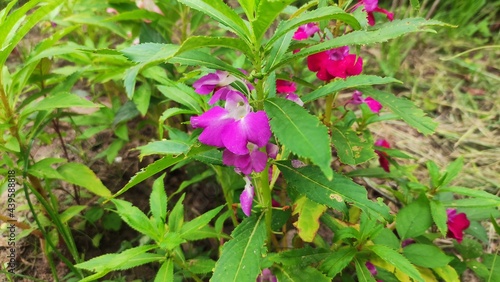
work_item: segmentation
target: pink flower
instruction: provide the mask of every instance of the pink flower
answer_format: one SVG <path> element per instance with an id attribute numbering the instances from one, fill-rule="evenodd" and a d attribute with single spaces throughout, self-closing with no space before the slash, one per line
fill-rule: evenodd
<path id="1" fill-rule="evenodd" d="M 256 282 L 277 282 L 277 280 L 276 276 L 273 275 L 270 269 L 266 268 L 264 269 L 263 269 L 261 274 L 257 277 Z"/>
<path id="2" fill-rule="evenodd" d="M 204 144 L 219 147 L 225 147 L 231 152 L 238 155 L 245 155 L 251 153 L 247 146 L 249 142 L 261 147 L 265 146 L 268 142 L 271 136 L 271 132 L 268 117 L 264 111 L 252 112 L 247 100 L 241 93 L 234 91 L 227 94 L 225 108 L 216 106 L 199 116 L 191 117 L 191 123 L 194 128 L 204 128 L 199 137 L 200 142 Z"/>
<path id="3" fill-rule="evenodd" d="M 220 88 L 229 85 L 234 82 L 236 78 L 228 73 L 229 72 L 217 70 L 215 73 L 210 73 L 202 77 L 192 84 L 196 93 L 204 95 L 211 93 L 217 88 Z"/>
<path id="4" fill-rule="evenodd" d="M 242 210 L 243 211 L 245 215 L 250 216 L 251 212 L 254 195 L 254 188 L 251 183 L 251 181 L 249 177 L 244 177 L 244 179 L 246 183 L 245 187 L 243 191 L 240 195 L 240 203 Z"/>
<path id="5" fill-rule="evenodd" d="M 162 15 L 164 15 L 160 8 L 157 6 L 153 0 L 136 0 L 136 5 L 139 9 L 143 9 Z"/>
<path id="6" fill-rule="evenodd" d="M 286 99 L 290 100 L 301 106 L 305 105 L 298 95 L 294 93 L 296 90 L 296 84 L 293 82 L 285 80 L 278 79 L 277 81 L 276 79 L 276 89 L 278 94 Z"/>
<path id="7" fill-rule="evenodd" d="M 389 162 L 387 153 L 377 150 L 375 150 L 375 153 L 378 155 L 379 159 L 379 163 L 382 168 L 387 172 L 390 172 Z M 383 139 L 380 139 L 375 142 L 375 146 L 378 146 L 386 148 L 390 148 L 390 145 L 387 140 Z"/>
<path id="8" fill-rule="evenodd" d="M 319 80 L 328 81 L 337 77 L 344 79 L 349 76 L 359 75 L 362 71 L 363 62 L 361 57 L 357 57 L 355 54 L 349 54 L 349 47 L 347 46 L 337 48 L 325 51 L 308 56 L 307 61 L 309 70 L 316 72 Z"/>
<path id="9" fill-rule="evenodd" d="M 366 8 L 363 10 L 367 12 L 367 14 L 368 24 L 371 26 L 375 25 L 374 11 L 375 12 L 382 13 L 386 15 L 386 16 L 391 22 L 394 18 L 394 14 L 386 10 L 379 7 L 378 6 L 378 0 L 360 0 L 355 6 L 354 4 L 353 10 L 357 9 L 358 7 L 362 5 Z"/>
<path id="10" fill-rule="evenodd" d="M 365 265 L 369 271 L 372 276 L 378 275 L 376 274 L 378 273 L 376 267 L 371 262 L 367 261 L 365 264 Z"/>
<path id="11" fill-rule="evenodd" d="M 362 92 L 355 90 L 353 94 L 352 98 L 350 102 L 353 104 L 358 105 L 364 103 L 366 103 L 372 112 L 377 113 L 379 113 L 382 108 L 382 105 L 376 100 L 370 97 L 368 97 L 365 99 L 362 98 Z"/>
<path id="12" fill-rule="evenodd" d="M 254 172 L 261 172 L 265 169 L 267 162 L 268 157 L 267 154 L 259 150 L 259 148 L 253 143 L 249 142 L 247 147 L 249 147 L 249 153 L 240 155 L 234 153 L 227 149 L 223 151 L 222 159 L 224 164 L 230 166 L 235 166 L 237 172 L 240 172 L 246 175 L 248 175 Z"/>
<path id="13" fill-rule="evenodd" d="M 455 209 L 447 209 L 447 214 L 448 218 L 447 223 L 448 228 L 447 237 L 451 238 L 455 238 L 460 244 L 463 239 L 463 231 L 469 227 L 470 226 L 470 222 L 467 217 L 465 213 L 458 213 L 457 215 L 457 210 Z"/>
<path id="14" fill-rule="evenodd" d="M 298 40 L 304 40 L 308 38 L 313 36 L 317 31 L 318 33 L 320 29 L 319 28 L 316 23 L 307 23 L 307 24 L 299 26 L 299 27 L 295 33 L 294 34 L 293 39 Z"/>

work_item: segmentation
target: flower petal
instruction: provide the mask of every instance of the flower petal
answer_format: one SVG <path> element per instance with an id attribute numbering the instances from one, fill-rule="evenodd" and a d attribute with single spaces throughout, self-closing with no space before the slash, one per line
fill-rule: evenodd
<path id="1" fill-rule="evenodd" d="M 243 191 L 240 196 L 240 201 L 241 207 L 245 215 L 250 216 L 251 212 L 254 194 L 254 188 L 248 178 L 245 179 L 246 183 L 247 182 Z"/>
<path id="2" fill-rule="evenodd" d="M 370 97 L 367 97 L 364 101 L 368 106 L 372 112 L 377 113 L 379 113 L 383 106 L 376 100 Z"/>

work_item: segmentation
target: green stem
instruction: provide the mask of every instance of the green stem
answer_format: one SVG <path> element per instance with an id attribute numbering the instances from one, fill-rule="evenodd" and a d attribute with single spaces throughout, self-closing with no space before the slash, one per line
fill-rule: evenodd
<path id="1" fill-rule="evenodd" d="M 216 166 L 212 166 L 216 174 L 216 177 L 218 181 L 222 187 L 223 193 L 227 204 L 228 210 L 232 210 L 233 208 L 233 190 L 230 189 L 230 184 L 229 186 L 226 180 L 225 182 L 224 174 L 221 167 Z M 231 213 L 231 218 L 232 222 L 235 227 L 239 225 L 239 223 L 236 217 L 235 213 Z"/>
<path id="2" fill-rule="evenodd" d="M 272 232 L 272 201 L 271 190 L 269 184 L 269 177 L 268 173 L 269 169 L 269 163 L 264 170 L 260 174 L 260 192 L 262 196 L 262 203 L 261 203 L 264 208 L 265 216 L 265 221 L 268 232 L 268 236 L 271 236 Z"/>
<path id="3" fill-rule="evenodd" d="M 326 100 L 325 113 L 324 119 L 323 122 L 326 126 L 330 126 L 331 124 L 331 118 L 333 106 L 335 100 L 337 96 L 337 94 L 336 92 L 327 96 Z"/>

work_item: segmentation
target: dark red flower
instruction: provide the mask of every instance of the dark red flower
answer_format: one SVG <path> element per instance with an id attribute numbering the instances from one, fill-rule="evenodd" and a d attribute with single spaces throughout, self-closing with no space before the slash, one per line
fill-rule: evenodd
<path id="1" fill-rule="evenodd" d="M 379 159 L 379 163 L 382 168 L 387 172 L 390 172 L 389 161 L 388 156 L 386 152 L 378 151 L 380 150 L 375 150 L 375 153 L 378 155 Z M 377 146 L 378 146 L 386 148 L 390 148 L 390 145 L 387 140 L 383 139 L 380 139 L 375 142 L 376 147 Z"/>
<path id="2" fill-rule="evenodd" d="M 367 13 L 368 24 L 371 26 L 375 25 L 374 11 L 375 12 L 382 13 L 386 15 L 387 19 L 391 22 L 394 18 L 394 14 L 386 10 L 379 7 L 378 6 L 378 0 L 360 0 L 355 6 L 354 4 L 353 10 L 362 5 L 365 7 L 364 9 Z"/>
<path id="3" fill-rule="evenodd" d="M 349 47 L 346 46 L 338 48 L 325 51 L 308 56 L 307 61 L 309 70 L 316 72 L 319 80 L 328 81 L 337 77 L 344 79 L 349 76 L 359 75 L 362 71 L 363 62 L 361 57 L 358 57 L 354 54 L 349 54 Z"/>
<path id="4" fill-rule="evenodd" d="M 465 213 L 458 213 L 457 215 L 457 210 L 455 209 L 447 209 L 447 214 L 448 218 L 447 223 L 448 228 L 447 237 L 456 239 L 460 244 L 463 239 L 463 231 L 466 229 L 470 226 L 470 222 L 467 217 Z"/>

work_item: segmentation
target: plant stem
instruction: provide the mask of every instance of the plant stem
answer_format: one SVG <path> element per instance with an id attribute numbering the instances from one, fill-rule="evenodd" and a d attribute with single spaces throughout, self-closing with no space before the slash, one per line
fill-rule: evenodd
<path id="1" fill-rule="evenodd" d="M 333 106 L 335 100 L 337 96 L 337 92 L 336 92 L 327 96 L 325 104 L 325 115 L 323 121 L 323 122 L 328 128 L 331 124 L 331 118 Z"/>

